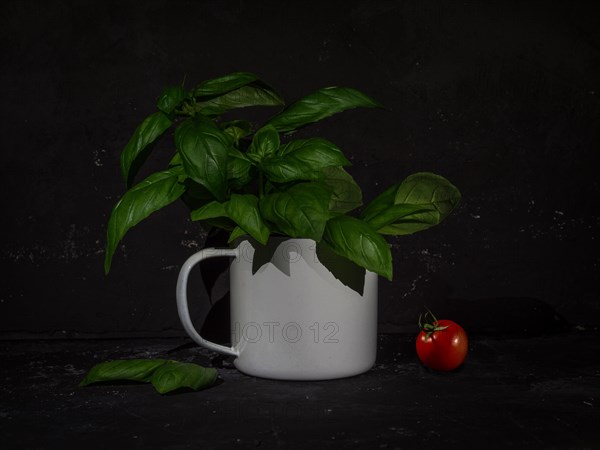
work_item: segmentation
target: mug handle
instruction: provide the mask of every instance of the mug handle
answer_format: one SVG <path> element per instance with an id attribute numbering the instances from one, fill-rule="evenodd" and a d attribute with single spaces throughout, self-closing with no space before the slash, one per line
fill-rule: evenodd
<path id="1" fill-rule="evenodd" d="M 190 270 L 200 261 L 214 257 L 224 256 L 231 257 L 239 257 L 239 252 L 238 248 L 233 249 L 225 248 L 206 248 L 196 253 L 188 258 L 183 265 L 180 271 L 176 288 L 177 306 L 179 317 L 184 329 L 193 341 L 206 348 L 220 353 L 232 356 L 239 356 L 240 352 L 235 348 L 214 343 L 201 337 L 194 327 L 191 320 L 188 309 L 187 288 L 188 279 Z"/>

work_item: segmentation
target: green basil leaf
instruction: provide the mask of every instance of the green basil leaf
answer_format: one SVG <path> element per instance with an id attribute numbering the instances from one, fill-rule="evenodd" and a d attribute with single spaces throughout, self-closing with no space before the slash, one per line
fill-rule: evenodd
<path id="1" fill-rule="evenodd" d="M 442 218 L 447 216 L 459 203 L 461 196 L 459 190 L 442 176 L 427 172 L 420 172 L 408 176 L 400 185 L 396 193 L 394 204 L 408 203 L 413 204 L 427 205 L 431 204 L 438 210 Z"/>
<path id="2" fill-rule="evenodd" d="M 397 183 L 389 188 L 372 200 L 362 212 L 361 214 L 361 218 L 368 222 L 370 220 L 377 215 L 394 205 L 394 202 L 397 190 L 401 183 Z"/>
<path id="3" fill-rule="evenodd" d="M 271 193 L 263 197 L 259 204 L 262 215 L 266 220 L 275 224 L 281 232 L 295 238 L 308 238 L 320 241 L 329 215 L 328 208 L 330 196 L 330 189 L 321 183 L 314 182 L 298 183 L 284 191 Z"/>
<path id="4" fill-rule="evenodd" d="M 410 234 L 427 229 L 442 222 L 460 202 L 461 195 L 458 189 L 442 176 L 426 172 L 421 172 L 409 176 L 401 183 L 396 192 L 394 203 L 399 204 L 405 203 L 418 204 L 426 207 L 431 211 L 412 214 L 380 229 L 380 233 L 391 235 L 403 235 Z"/>
<path id="5" fill-rule="evenodd" d="M 132 381 L 149 382 L 155 370 L 167 362 L 163 359 L 132 359 L 130 360 L 117 360 L 104 362 L 96 365 L 89 371 L 78 386 L 86 386 L 98 382 L 117 381 Z"/>
<path id="6" fill-rule="evenodd" d="M 280 147 L 277 156 L 268 159 L 262 162 L 261 167 L 269 179 L 274 182 L 283 183 L 296 180 L 314 180 L 323 178 L 322 169 L 333 166 L 339 166 L 350 165 L 350 163 L 344 156 L 340 149 L 332 143 L 324 139 L 318 138 L 311 138 L 292 141 Z"/>
<path id="7" fill-rule="evenodd" d="M 238 72 L 205 81 L 198 85 L 194 90 L 194 97 L 200 97 L 220 95 L 241 87 L 258 80 L 258 76 L 254 74 L 246 72 Z"/>
<path id="8" fill-rule="evenodd" d="M 398 222 L 402 219 L 405 219 L 409 217 L 415 217 L 415 213 L 427 213 L 432 211 L 436 212 L 433 207 L 428 208 L 427 205 L 397 204 L 399 205 L 393 205 L 385 209 L 378 214 L 367 221 L 374 229 L 379 230 L 391 224 Z"/>
<path id="9" fill-rule="evenodd" d="M 268 123 L 272 125 L 280 132 L 289 132 L 342 111 L 359 107 L 380 107 L 382 106 L 366 95 L 357 90 L 351 88 L 337 87 L 328 87 L 317 91 L 303 98 L 287 107 L 286 109 L 271 119 Z"/>
<path id="10" fill-rule="evenodd" d="M 184 122 L 176 129 L 175 136 L 176 145 L 182 160 L 183 166 L 188 176 L 198 183 L 204 186 L 220 201 L 225 200 L 227 185 L 227 168 L 228 156 L 231 146 L 231 139 L 227 134 L 220 130 L 210 121 L 195 119 L 189 119 Z"/>
<path id="11" fill-rule="evenodd" d="M 292 156 L 303 161 L 310 163 L 316 167 L 343 166 L 352 164 L 345 157 L 340 149 L 334 143 L 322 138 L 311 138 L 305 139 L 293 140 L 280 147 L 279 152 L 280 155 Z"/>
<path id="12" fill-rule="evenodd" d="M 179 154 L 179 153 L 176 152 L 170 161 L 168 165 L 168 168 L 172 168 L 177 166 L 181 166 L 182 164 L 181 158 Z"/>
<path id="13" fill-rule="evenodd" d="M 333 251 L 355 263 L 390 280 L 392 279 L 392 259 L 390 247 L 382 236 L 374 229 L 364 221 L 344 215 L 340 215 L 329 220 L 326 225 L 323 238 Z"/>
<path id="14" fill-rule="evenodd" d="M 247 153 L 249 157 L 257 156 L 259 161 L 260 161 L 276 153 L 280 145 L 280 141 L 279 134 L 275 128 L 271 126 L 265 126 L 256 132 Z"/>
<path id="15" fill-rule="evenodd" d="M 131 185 L 137 171 L 148 155 L 151 148 L 150 145 L 156 141 L 172 124 L 171 119 L 160 110 L 148 117 L 137 127 L 132 136 L 120 155 L 120 164 L 122 173 L 128 187 Z"/>
<path id="16" fill-rule="evenodd" d="M 233 109 L 254 106 L 279 106 L 284 105 L 284 100 L 269 86 L 262 82 L 257 81 L 226 93 L 222 95 L 206 100 L 196 102 L 193 106 L 193 110 L 207 116 L 217 116 Z"/>
<path id="17" fill-rule="evenodd" d="M 230 135 L 236 145 L 243 138 L 250 135 L 252 132 L 252 126 L 250 122 L 243 120 L 235 120 L 221 124 L 221 129 L 226 133 Z"/>
<path id="18" fill-rule="evenodd" d="M 159 98 L 157 105 L 158 109 L 162 111 L 166 114 L 170 114 L 176 109 L 186 96 L 186 94 L 182 86 L 170 86 L 165 89 Z"/>
<path id="19" fill-rule="evenodd" d="M 327 167 L 322 170 L 324 177 L 323 182 L 331 188 L 332 192 L 329 205 L 329 210 L 338 213 L 345 213 L 354 210 L 362 205 L 362 191 L 351 175 L 341 167 Z"/>
<path id="20" fill-rule="evenodd" d="M 221 217 L 229 217 L 223 204 L 217 201 L 212 201 L 191 212 L 191 220 L 194 221 L 210 219 Z"/>
<path id="21" fill-rule="evenodd" d="M 228 243 L 234 242 L 237 239 L 241 237 L 249 235 L 248 234 L 248 233 L 240 227 L 236 226 L 231 232 L 227 242 Z"/>
<path id="22" fill-rule="evenodd" d="M 396 235 L 403 235 L 410 234 L 427 229 L 440 223 L 456 206 L 461 199 L 460 191 L 445 178 L 435 174 L 426 172 L 421 172 L 409 176 L 402 183 L 396 184 L 374 199 L 364 211 L 361 216 L 364 220 L 378 227 L 378 231 L 383 234 Z M 421 207 L 422 211 L 416 210 L 409 214 L 404 214 L 404 207 L 413 208 Z M 396 213 L 400 214 L 396 221 L 389 222 L 390 217 Z"/>
<path id="23" fill-rule="evenodd" d="M 119 360 L 103 362 L 93 367 L 78 386 L 86 386 L 94 383 L 112 381 L 129 381 L 150 382 L 160 394 L 164 394 L 182 388 L 189 388 L 195 390 L 199 390 L 213 385 L 217 378 L 218 374 L 214 368 L 205 368 L 196 364 L 180 362 L 162 359 L 133 359 L 129 360 Z"/>
<path id="24" fill-rule="evenodd" d="M 217 116 L 231 109 L 252 106 L 262 106 L 283 105 L 284 101 L 272 88 L 262 81 L 254 74 L 246 72 L 237 72 L 214 79 L 203 82 L 194 89 L 193 94 L 199 101 L 192 106 L 193 111 L 209 116 Z"/>
<path id="25" fill-rule="evenodd" d="M 105 259 L 105 273 L 109 272 L 112 258 L 118 244 L 130 228 L 134 226 L 154 212 L 177 200 L 185 190 L 185 186 L 178 181 L 179 174 L 171 168 L 170 170 L 154 173 L 125 193 L 113 209 L 107 226 L 107 239 Z"/>
<path id="26" fill-rule="evenodd" d="M 433 227 L 441 222 L 439 211 L 431 211 L 411 215 L 390 224 L 382 227 L 378 230 L 381 234 L 388 235 L 407 235 Z"/>
<path id="27" fill-rule="evenodd" d="M 230 186 L 235 189 L 240 189 L 248 184 L 252 179 L 252 167 L 253 165 L 245 154 L 233 147 L 229 149 L 227 171 L 227 176 Z"/>
<path id="28" fill-rule="evenodd" d="M 323 178 L 323 174 L 319 171 L 314 170 L 304 162 L 291 158 L 276 156 L 260 162 L 260 168 L 265 174 L 268 180 L 278 183 L 284 183 L 297 180 L 318 180 Z"/>
<path id="29" fill-rule="evenodd" d="M 196 391 L 212 386 L 216 380 L 218 375 L 217 369 L 212 368 L 205 368 L 196 364 L 190 363 L 183 363 L 175 361 L 168 361 L 155 371 L 150 380 L 155 389 L 161 394 L 168 393 L 181 388 L 188 388 Z"/>
<path id="30" fill-rule="evenodd" d="M 258 199 L 255 195 L 247 194 L 243 195 L 239 194 L 232 194 L 230 199 L 224 206 L 227 215 L 252 237 L 262 244 L 266 246 L 269 237 L 270 231 L 263 220 L 258 207 Z"/>

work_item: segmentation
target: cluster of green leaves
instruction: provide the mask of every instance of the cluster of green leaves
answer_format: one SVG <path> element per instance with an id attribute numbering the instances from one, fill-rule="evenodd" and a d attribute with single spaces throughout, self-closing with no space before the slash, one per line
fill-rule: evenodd
<path id="1" fill-rule="evenodd" d="M 305 126 L 345 110 L 360 107 L 373 108 L 381 105 L 356 89 L 337 87 L 323 88 L 282 109 L 256 130 L 248 120 L 223 120 L 222 114 L 234 109 L 251 106 L 283 107 L 284 101 L 272 88 L 250 73 L 234 73 L 204 82 L 187 92 L 180 86 L 167 87 L 158 100 L 158 111 L 146 118 L 136 130 L 121 154 L 121 168 L 129 189 L 115 206 L 109 220 L 105 267 L 107 274 L 117 245 L 129 229 L 154 212 L 181 198 L 190 207 L 192 220 L 199 221 L 205 226 L 222 228 L 230 232 L 230 241 L 247 234 L 264 245 L 271 235 L 278 234 L 298 238 L 307 238 L 329 245 L 333 251 L 366 269 L 392 279 L 391 249 L 382 235 L 400 235 L 413 233 L 436 225 L 448 215 L 461 198 L 458 189 L 441 176 L 429 173 L 414 174 L 380 194 L 356 217 L 347 214 L 363 205 L 361 189 L 345 168 L 350 162 L 335 144 L 323 138 L 291 139 L 290 134 Z M 154 144 L 174 126 L 174 152 L 167 168 L 132 186 L 136 173 Z"/>
<path id="2" fill-rule="evenodd" d="M 91 384 L 105 382 L 132 381 L 152 384 L 159 393 L 164 394 L 181 389 L 201 390 L 215 384 L 218 374 L 215 368 L 205 368 L 196 364 L 162 359 L 130 359 L 128 360 L 116 360 L 108 361 L 95 365 L 86 375 L 78 386 L 87 386 Z"/>

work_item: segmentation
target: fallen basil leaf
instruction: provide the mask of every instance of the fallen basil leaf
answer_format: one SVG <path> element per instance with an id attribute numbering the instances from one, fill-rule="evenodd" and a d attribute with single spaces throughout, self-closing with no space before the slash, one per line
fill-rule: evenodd
<path id="1" fill-rule="evenodd" d="M 167 361 L 163 359 L 132 359 L 128 360 L 117 360 L 109 361 L 98 364 L 92 368 L 78 386 L 86 386 L 93 383 L 111 381 L 133 381 L 148 382 L 155 370 Z"/>
<path id="2" fill-rule="evenodd" d="M 93 367 L 78 386 L 87 386 L 94 383 L 104 382 L 129 381 L 150 382 L 160 394 L 164 394 L 182 388 L 197 390 L 206 388 L 215 383 L 218 375 L 216 369 L 203 367 L 192 363 L 183 363 L 175 361 L 162 359 L 132 359 L 128 360 L 118 360 L 103 362 Z"/>
<path id="3" fill-rule="evenodd" d="M 197 391 L 211 386 L 217 378 L 218 372 L 213 368 L 205 368 L 196 364 L 190 363 L 184 363 L 173 361 L 169 361 L 156 370 L 151 379 L 151 383 L 159 393 L 164 394 L 182 388 L 189 388 Z"/>

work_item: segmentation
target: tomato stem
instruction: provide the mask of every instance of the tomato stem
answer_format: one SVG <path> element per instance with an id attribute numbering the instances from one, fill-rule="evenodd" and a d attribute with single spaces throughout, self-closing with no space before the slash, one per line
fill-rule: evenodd
<path id="1" fill-rule="evenodd" d="M 441 331 L 449 327 L 445 326 L 440 327 L 438 324 L 439 323 L 437 319 L 433 313 L 426 306 L 425 308 L 427 311 L 423 317 L 420 313 L 418 323 L 420 330 L 426 331 L 426 338 L 430 338 L 433 333 L 437 331 Z M 421 321 L 422 316 L 426 321 L 423 325 Z M 428 316 L 433 320 L 427 321 Z"/>

